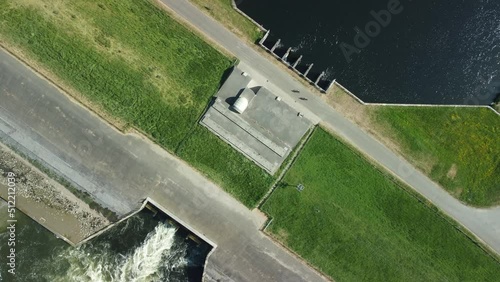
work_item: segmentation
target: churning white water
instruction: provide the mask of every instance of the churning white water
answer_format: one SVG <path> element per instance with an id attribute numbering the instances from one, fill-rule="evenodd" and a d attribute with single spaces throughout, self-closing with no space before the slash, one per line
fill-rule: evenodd
<path id="1" fill-rule="evenodd" d="M 68 262 L 70 266 L 65 275 L 55 277 L 51 277 L 51 281 L 64 281 L 98 282 L 105 281 L 128 282 L 163 281 L 169 281 L 167 276 L 172 272 L 187 265 L 187 260 L 184 258 L 186 249 L 175 244 L 175 237 L 176 229 L 161 223 L 155 227 L 153 231 L 149 233 L 143 243 L 133 251 L 125 255 L 121 254 L 115 254 L 109 251 L 110 246 L 105 244 L 100 252 L 95 252 L 90 253 L 90 249 L 85 247 L 68 249 L 64 253 L 60 253 L 58 256 Z"/>

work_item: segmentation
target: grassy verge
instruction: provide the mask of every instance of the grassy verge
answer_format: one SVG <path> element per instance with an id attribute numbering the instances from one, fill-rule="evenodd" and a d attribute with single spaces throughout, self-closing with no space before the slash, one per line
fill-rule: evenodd
<path id="1" fill-rule="evenodd" d="M 252 43 L 256 41 L 262 36 L 261 31 L 255 24 L 243 16 L 233 9 L 231 2 L 233 0 L 189 0 L 198 6 L 203 10 L 209 13 L 211 16 L 224 25 L 234 33 L 246 40 Z"/>
<path id="2" fill-rule="evenodd" d="M 490 110 L 485 108 L 400 107 L 379 107 L 373 112 L 374 118 L 386 130 L 386 135 L 391 136 L 401 145 L 402 153 L 410 159 L 416 165 L 456 197 L 466 203 L 478 206 L 490 206 L 500 203 L 500 117 Z"/>
<path id="3" fill-rule="evenodd" d="M 217 91 L 223 72 L 231 65 L 231 61 L 149 1 L 118 0 L 99 2 L 79 0 L 65 1 L 0 0 L 0 41 L 11 50 L 48 70 L 50 76 L 63 81 L 105 114 L 121 121 L 127 126 L 133 126 L 170 151 L 174 152 L 181 142 L 186 142 L 179 154 L 250 207 L 256 203 L 261 189 L 266 190 L 269 180 L 256 165 L 245 163 L 239 171 L 227 169 L 241 162 L 240 155 L 217 140 L 209 139 L 211 143 L 206 144 L 196 139 L 200 130 L 190 136 L 196 122 L 210 98 Z M 197 160 L 202 154 L 211 151 L 225 154 L 206 161 L 218 161 L 216 166 L 203 165 L 203 160 Z"/>
<path id="4" fill-rule="evenodd" d="M 399 153 L 457 198 L 465 203 L 476 206 L 491 206 L 500 204 L 500 134 L 500 117 L 488 108 L 416 107 L 382 106 L 363 105 L 358 102 L 339 87 L 334 86 L 328 94 L 323 96 L 324 100 L 337 110 L 372 134 L 390 148 Z"/>
<path id="5" fill-rule="evenodd" d="M 344 144 L 323 130 L 318 128 L 296 161 L 283 180 L 284 185 L 277 189 L 263 207 L 264 211 L 274 218 L 268 229 L 270 233 L 304 258 L 337 281 L 494 281 L 500 274 L 500 264 L 479 247 L 433 208 L 422 202 L 397 184 Z M 306 188 L 299 193 L 294 187 L 301 182 Z"/>
<path id="6" fill-rule="evenodd" d="M 307 142 L 317 128 L 319 126 L 315 125 L 308 130 L 286 158 L 283 162 L 281 166 L 275 174 L 274 173 L 275 178 L 270 189 L 266 193 L 261 199 L 257 207 L 260 208 L 264 205 L 267 200 L 278 186 L 282 185 L 281 181 L 290 167 L 292 166 L 295 159 L 299 156 L 301 151 L 307 143 Z"/>
<path id="7" fill-rule="evenodd" d="M 220 184 L 230 193 L 248 207 L 254 207 L 261 198 L 267 191 L 275 178 L 257 166 L 243 155 L 235 150 L 204 127 L 198 125 L 193 133 L 180 147 L 177 152 L 179 156 L 201 171 L 211 179 Z"/>
<path id="8" fill-rule="evenodd" d="M 79 91 L 101 106 L 111 114 L 141 129 L 169 149 L 173 149 L 186 134 L 204 107 L 209 98 L 216 90 L 222 73 L 230 64 L 229 60 L 146 1 L 110 1 L 105 4 L 83 1 L 65 2 L 64 6 L 45 8 L 17 2 L 2 0 L 3 11 L 0 29 L 2 35 L 25 50 L 31 57 L 40 62 Z"/>

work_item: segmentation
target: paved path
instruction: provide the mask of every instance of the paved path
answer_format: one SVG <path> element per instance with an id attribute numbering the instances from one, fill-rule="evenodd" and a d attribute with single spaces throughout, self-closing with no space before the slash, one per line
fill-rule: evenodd
<path id="1" fill-rule="evenodd" d="M 299 82 L 273 63 L 245 44 L 238 38 L 220 24 L 209 17 L 186 0 L 161 0 L 169 9 L 188 22 L 212 40 L 241 60 L 240 68 L 257 78 L 271 90 L 300 111 L 305 113 L 313 120 L 321 121 L 323 125 L 329 128 L 352 144 L 365 154 L 386 168 L 432 202 L 443 211 L 463 225 L 488 245 L 495 251 L 500 254 L 500 207 L 489 209 L 476 209 L 464 205 L 400 157 L 384 146 L 332 108 L 326 104 L 318 97 L 312 94 Z M 302 102 L 292 95 L 290 89 L 300 89 L 300 97 L 306 97 L 309 101 Z"/>
<path id="2" fill-rule="evenodd" d="M 56 171 L 81 189 L 93 195 L 98 202 L 122 216 L 137 209 L 145 197 L 150 197 L 183 221 L 216 244 L 216 248 L 209 258 L 206 270 L 207 277 L 231 281 L 325 281 L 322 277 L 260 232 L 259 227 L 265 222 L 265 217 L 251 211 L 183 162 L 147 140 L 132 134 L 123 135 L 86 109 L 82 107 L 0 48 L 0 141 L 7 143 Z"/>

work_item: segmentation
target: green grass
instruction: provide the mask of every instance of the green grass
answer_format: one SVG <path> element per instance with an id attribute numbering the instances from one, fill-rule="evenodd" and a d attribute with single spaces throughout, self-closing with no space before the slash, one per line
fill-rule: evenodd
<path id="1" fill-rule="evenodd" d="M 245 17 L 234 10 L 231 4 L 231 0 L 189 0 L 200 7 L 200 9 L 207 11 L 211 16 L 224 25 L 233 32 L 243 38 L 251 42 L 257 41 L 262 35 L 261 31 L 253 22 L 249 20 Z"/>
<path id="2" fill-rule="evenodd" d="M 78 8 L 78 4 L 94 7 L 79 10 L 78 19 L 84 18 L 103 34 L 121 43 L 134 55 L 144 59 L 142 65 L 133 65 L 118 56 L 112 56 L 105 51 L 100 51 L 93 43 L 80 36 L 71 36 L 71 30 L 75 28 L 71 22 L 65 27 L 55 25 L 56 19 L 44 17 L 39 10 L 25 8 L 3 9 L 0 28 L 1 33 L 28 52 L 33 58 L 49 68 L 54 73 L 110 113 L 141 129 L 169 149 L 173 149 L 186 134 L 218 86 L 221 75 L 231 62 L 215 50 L 146 1 L 132 1 L 108 1 L 105 9 L 100 8 L 96 2 L 78 1 L 71 2 Z M 157 79 L 165 79 L 173 85 L 164 92 L 151 81 L 151 68 L 166 68 L 166 75 Z M 7 6 L 4 0 L 1 7 Z"/>
<path id="3" fill-rule="evenodd" d="M 388 128 L 387 134 L 394 137 L 402 146 L 403 154 L 461 201 L 477 206 L 490 206 L 500 203 L 500 117 L 487 108 L 399 107 L 381 107 L 375 111 L 375 118 L 383 127 Z"/>
<path id="4" fill-rule="evenodd" d="M 100 2 L 79 0 L 60 2 L 56 1 L 0 0 L 0 38 L 16 51 L 20 50 L 27 57 L 47 69 L 66 84 L 73 88 L 105 113 L 121 120 L 143 132 L 172 153 L 185 141 L 179 154 L 248 206 L 253 206 L 265 192 L 271 177 L 263 173 L 259 167 L 247 161 L 238 153 L 201 129 L 190 135 L 211 96 L 217 91 L 223 72 L 231 65 L 231 61 L 183 26 L 176 22 L 163 11 L 150 2 L 143 0 L 117 0 Z M 212 152 L 223 153 L 218 156 Z"/>
<path id="5" fill-rule="evenodd" d="M 282 182 L 289 186 L 281 185 L 264 205 L 262 209 L 274 219 L 267 230 L 301 256 L 337 281 L 497 281 L 500 276 L 500 264 L 456 228 L 433 208 L 422 202 L 401 187 L 344 144 L 323 130 L 317 129 Z M 301 193 L 294 188 L 300 183 L 304 184 L 305 188 Z"/>
<path id="6" fill-rule="evenodd" d="M 495 98 L 493 104 L 494 109 L 498 112 L 500 112 L 500 94 L 498 94 Z"/>
<path id="7" fill-rule="evenodd" d="M 248 207 L 254 207 L 263 195 L 269 190 L 272 183 L 275 178 L 267 173 L 243 155 L 235 150 L 227 144 L 205 128 L 201 126 L 197 126 L 194 132 L 180 147 L 177 154 L 212 179 L 221 184 L 230 193 Z"/>

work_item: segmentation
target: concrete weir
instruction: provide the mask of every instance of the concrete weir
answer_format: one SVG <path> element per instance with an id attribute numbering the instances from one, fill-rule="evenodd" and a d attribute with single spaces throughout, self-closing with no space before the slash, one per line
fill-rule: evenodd
<path id="1" fill-rule="evenodd" d="M 271 50 L 271 52 L 274 52 L 275 50 L 279 45 L 281 40 L 279 38 L 273 46 Z"/>
<path id="2" fill-rule="evenodd" d="M 296 68 L 300 62 L 303 56 L 301 54 L 298 59 L 293 63 L 292 68 L 295 69 L 296 69 Z"/>
<path id="3" fill-rule="evenodd" d="M 308 67 L 307 69 L 303 74 L 304 77 L 308 77 L 307 76 L 311 70 L 314 64 L 312 62 Z"/>
<path id="4" fill-rule="evenodd" d="M 321 79 L 325 74 L 324 70 L 323 72 L 320 73 L 320 74 L 315 81 L 315 84 L 318 84 Z"/>
<path id="5" fill-rule="evenodd" d="M 198 238 L 202 240 L 207 243 L 214 248 L 218 245 L 212 241 L 203 234 L 199 232 L 194 228 L 190 226 L 187 222 L 185 222 L 180 218 L 170 211 L 165 207 L 164 207 L 153 199 L 147 197 L 144 202 L 142 207 L 141 210 L 146 207 L 155 209 L 155 208 L 162 212 L 162 213 L 170 218 L 187 230 L 193 234 Z"/>
<path id="6" fill-rule="evenodd" d="M 326 93 L 332 85 L 334 80 L 321 83 L 321 82 L 326 74 L 323 70 L 319 75 L 314 81 L 308 77 L 310 72 L 313 67 L 314 63 L 307 64 L 307 69 L 302 73 L 298 68 L 298 67 L 302 61 L 303 57 L 301 54 L 294 62 L 289 62 L 288 59 L 290 55 L 293 51 L 291 47 L 288 48 L 285 53 L 281 56 L 277 54 L 276 50 L 283 50 L 280 48 L 281 40 L 282 39 L 278 39 L 273 45 L 268 46 L 272 48 L 268 48 L 265 44 L 268 39 L 270 34 L 268 29 L 265 34 L 259 42 L 259 45 L 264 49 L 270 53 L 276 58 L 286 65 L 321 92 Z M 327 87 L 323 87 L 324 85 L 328 85 Z"/>
<path id="7" fill-rule="evenodd" d="M 286 52 L 283 56 L 282 59 L 283 61 L 287 61 L 287 59 L 289 55 L 292 48 L 290 47 L 289 47 Z"/>
<path id="8" fill-rule="evenodd" d="M 88 242 L 104 233 L 109 230 L 113 228 L 115 226 L 127 220 L 138 213 L 143 210 L 147 203 L 146 200 L 141 206 L 140 208 L 135 211 L 134 211 L 123 217 L 119 220 L 110 224 L 104 228 L 88 237 L 81 241 L 76 244 L 75 246 L 79 246 L 87 242 Z"/>
<path id="9" fill-rule="evenodd" d="M 142 211 L 142 210 L 147 209 L 153 212 L 155 217 L 157 215 L 158 211 L 172 220 L 171 224 L 178 227 L 181 226 L 192 234 L 187 237 L 198 243 L 200 239 L 209 244 L 213 248 L 217 247 L 217 245 L 209 239 L 185 222 L 176 216 L 171 212 L 153 199 L 147 197 L 143 202 L 140 208 L 117 221 L 107 226 L 101 230 L 79 242 L 74 246 L 78 246 L 87 242 L 99 236 L 122 222 L 123 222 Z"/>

